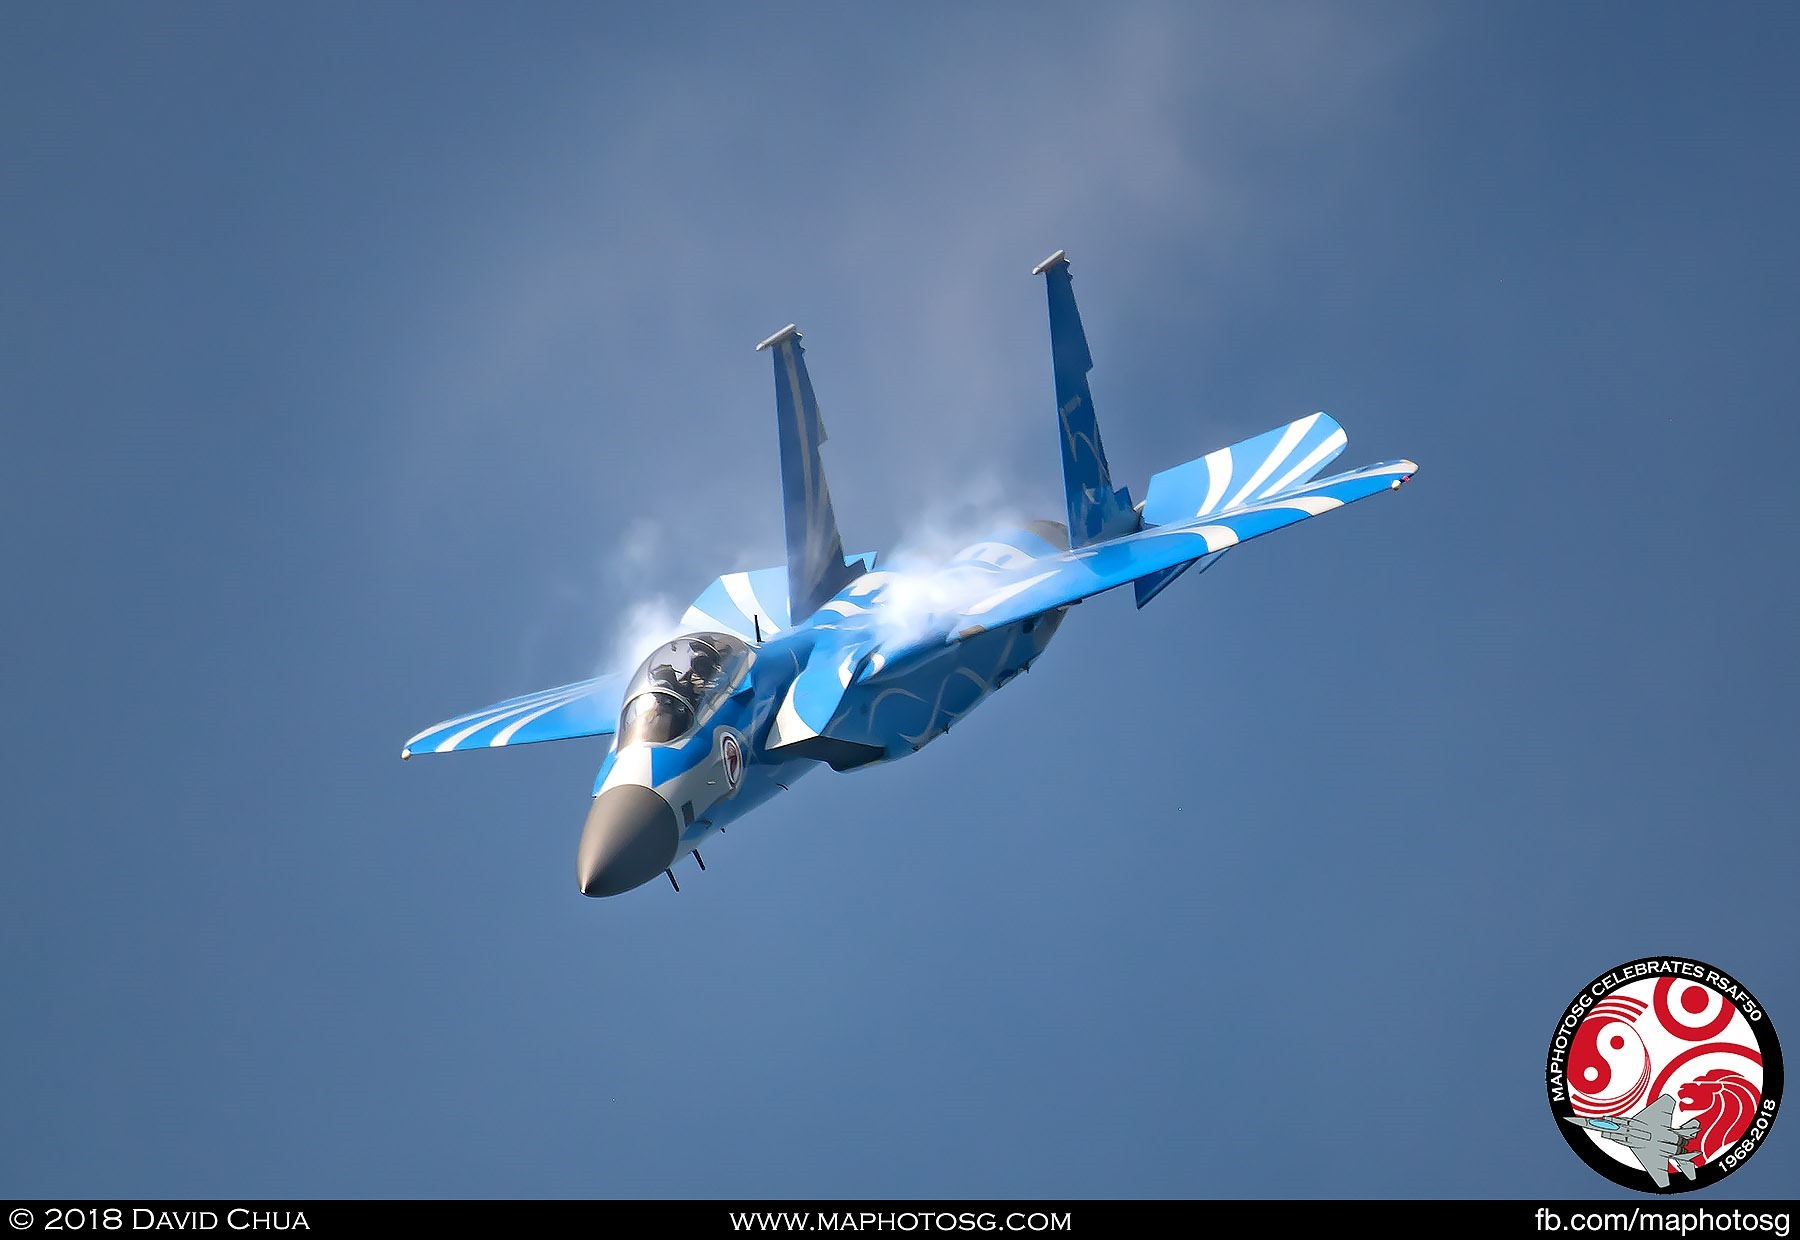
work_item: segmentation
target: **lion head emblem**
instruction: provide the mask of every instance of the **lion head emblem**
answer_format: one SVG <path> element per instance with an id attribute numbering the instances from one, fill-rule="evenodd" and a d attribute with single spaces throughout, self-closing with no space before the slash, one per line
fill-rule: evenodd
<path id="1" fill-rule="evenodd" d="M 1760 1093 L 1748 1079 L 1734 1069 L 1711 1070 L 1681 1087 L 1678 1094 L 1681 1108 L 1686 1112 L 1699 1114 L 1700 1132 L 1688 1142 L 1688 1149 L 1701 1153 L 1703 1161 L 1710 1163 L 1719 1152 L 1727 1149 L 1748 1130 L 1760 1102 Z"/>

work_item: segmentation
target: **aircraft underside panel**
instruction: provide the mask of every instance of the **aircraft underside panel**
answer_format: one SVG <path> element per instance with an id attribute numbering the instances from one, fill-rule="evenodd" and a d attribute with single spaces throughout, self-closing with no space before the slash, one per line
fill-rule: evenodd
<path id="1" fill-rule="evenodd" d="M 1133 583 L 1136 607 L 1141 609 L 1187 571 L 1198 566 L 1200 572 L 1204 572 L 1225 555 L 1227 551 L 1221 550 L 1135 579 Z"/>
<path id="2" fill-rule="evenodd" d="M 895 673 L 885 673 L 851 687 L 825 733 L 832 737 L 882 751 L 884 761 L 910 754 L 946 732 L 990 694 L 1027 668 L 1050 642 L 1065 616 L 1061 610 L 1027 619 L 947 648 L 940 654 Z"/>

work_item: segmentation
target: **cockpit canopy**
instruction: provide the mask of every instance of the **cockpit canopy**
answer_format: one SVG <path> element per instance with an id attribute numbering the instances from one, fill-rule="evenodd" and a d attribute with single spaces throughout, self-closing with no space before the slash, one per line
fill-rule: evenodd
<path id="1" fill-rule="evenodd" d="M 616 743 L 621 747 L 634 743 L 667 743 L 685 735 L 735 689 L 747 673 L 753 656 L 749 647 L 739 639 L 717 632 L 690 633 L 660 646 L 648 656 L 628 684 Z"/>

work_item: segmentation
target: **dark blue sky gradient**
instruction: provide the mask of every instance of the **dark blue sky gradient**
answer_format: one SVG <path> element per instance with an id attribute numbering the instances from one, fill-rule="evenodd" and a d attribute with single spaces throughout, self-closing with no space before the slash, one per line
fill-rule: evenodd
<path id="1" fill-rule="evenodd" d="M 13 5 L 0 14 L 0 562 L 5 568 L 0 870 L 0 1195 L 60 1197 L 1021 1197 L 1626 1196 L 1567 1154 L 1542 1098 L 1543 1053 L 1574 990 L 1617 963 L 1661 952 L 1698 957 L 1741 979 L 1800 1047 L 1795 790 L 1792 350 L 1800 334 L 1792 5 L 951 6 L 698 6 L 678 15 L 593 5 Z M 591 741 L 400 763 L 400 743 L 433 720 L 594 671 L 640 615 L 686 604 L 717 573 L 781 559 L 771 378 L 754 342 L 797 320 L 832 437 L 826 458 L 846 543 L 863 550 L 966 532 L 1005 512 L 1060 515 L 1040 257 L 1067 247 L 1096 362 L 1092 385 L 1116 476 L 1140 496 L 1147 474 L 1323 407 L 1350 431 L 1342 468 L 1407 455 L 1423 467 L 1407 489 L 1262 540 L 1134 613 L 1126 592 L 1077 607 L 1040 666 L 915 759 L 853 775 L 817 774 L 708 849 L 709 871 L 600 903 L 576 894 L 573 856 L 600 747 Z M 1706 1199 L 1800 1193 L 1797 1120 Z"/>

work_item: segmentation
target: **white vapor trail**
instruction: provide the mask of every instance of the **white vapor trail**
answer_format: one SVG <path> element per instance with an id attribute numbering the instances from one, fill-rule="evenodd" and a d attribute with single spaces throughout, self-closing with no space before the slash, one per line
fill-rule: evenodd
<path id="1" fill-rule="evenodd" d="M 999 474 L 988 472 L 977 475 L 960 488 L 951 488 L 913 515 L 896 547 L 877 562 L 880 568 L 893 575 L 884 586 L 882 607 L 877 611 L 877 631 L 882 647 L 911 643 L 938 627 L 938 617 L 962 610 L 994 588 L 992 574 L 982 568 L 949 564 L 955 554 L 986 538 L 1026 526 L 1028 518 L 1012 498 Z"/>

